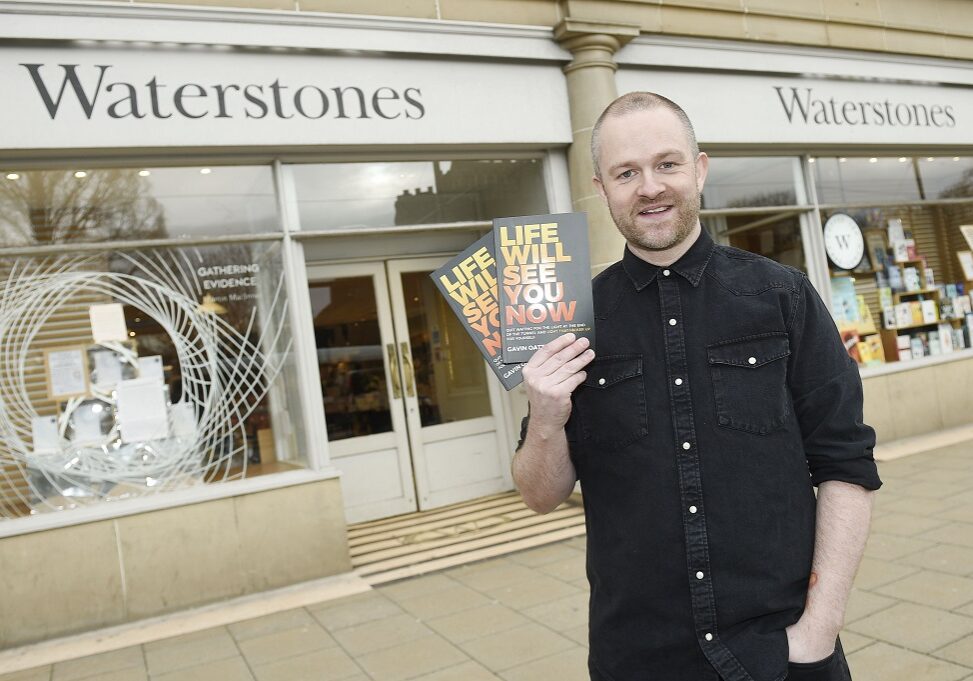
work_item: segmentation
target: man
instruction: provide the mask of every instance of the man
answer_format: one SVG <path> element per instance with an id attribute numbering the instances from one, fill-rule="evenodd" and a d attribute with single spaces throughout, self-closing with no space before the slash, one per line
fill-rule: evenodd
<path id="1" fill-rule="evenodd" d="M 513 465 L 514 478 L 529 507 L 544 514 L 565 500 L 579 479 L 583 490 L 588 535 L 587 570 L 591 587 L 589 672 L 594 681 L 714 681 L 847 680 L 851 677 L 837 637 L 867 534 L 873 491 L 881 485 L 872 455 L 874 431 L 862 423 L 862 388 L 856 364 L 847 356 L 827 309 L 802 273 L 759 256 L 714 244 L 699 223 L 700 196 L 709 166 L 684 111 L 671 101 L 651 93 L 631 93 L 612 102 L 596 123 L 591 141 L 596 185 L 627 245 L 623 258 L 594 279 L 597 355 L 582 340 L 566 334 L 537 352 L 523 370 L 531 409 Z"/>

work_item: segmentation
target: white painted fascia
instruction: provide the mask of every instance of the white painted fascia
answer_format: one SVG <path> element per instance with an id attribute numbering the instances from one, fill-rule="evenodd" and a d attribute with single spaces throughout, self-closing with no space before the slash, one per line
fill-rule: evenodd
<path id="1" fill-rule="evenodd" d="M 743 41 L 681 38 L 655 35 L 642 35 L 616 53 L 616 60 L 623 67 L 646 67 L 663 70 L 682 69 L 745 73 L 806 76 L 818 78 L 885 80 L 892 82 L 973 86 L 973 63 L 967 60 L 955 60 L 836 49 L 773 44 Z"/>
<path id="2" fill-rule="evenodd" d="M 0 40 L 37 41 L 91 41 L 115 43 L 138 43 L 307 50 L 374 52 L 568 62 L 572 56 L 554 41 L 552 28 L 541 27 L 420 19 L 328 14 L 311 12 L 96 2 L 60 2 L 40 0 L 0 0 Z"/>

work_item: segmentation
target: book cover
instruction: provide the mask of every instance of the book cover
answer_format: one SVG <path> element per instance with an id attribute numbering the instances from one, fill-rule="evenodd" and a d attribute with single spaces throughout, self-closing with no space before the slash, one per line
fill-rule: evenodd
<path id="1" fill-rule="evenodd" d="M 430 276 L 506 390 L 511 389 L 522 382 L 522 364 L 505 365 L 502 360 L 500 333 L 497 271 L 494 249 L 494 238 L 492 234 L 487 234 L 434 272 Z"/>
<path id="2" fill-rule="evenodd" d="M 907 327 L 913 324 L 912 308 L 908 302 L 904 303 L 900 303 L 895 306 L 896 322 L 896 327 Z"/>
<path id="3" fill-rule="evenodd" d="M 859 312 L 859 306 L 854 285 L 854 279 L 850 277 L 831 277 L 833 315 L 836 323 L 839 328 L 851 326 L 857 326 L 860 321 Z"/>
<path id="4" fill-rule="evenodd" d="M 948 354 L 954 351 L 954 338 L 953 329 L 950 324 L 940 324 L 938 329 L 941 354 Z"/>
<path id="5" fill-rule="evenodd" d="M 932 323 L 938 321 L 938 307 L 935 300 L 921 300 L 922 318 L 922 323 Z"/>
<path id="6" fill-rule="evenodd" d="M 918 271 L 915 267 L 907 267 L 903 269 L 903 278 L 906 290 L 912 292 L 921 290 L 922 286 Z"/>
<path id="7" fill-rule="evenodd" d="M 874 334 L 867 337 L 865 342 L 868 348 L 868 353 L 871 358 L 870 364 L 881 364 L 885 362 L 885 355 L 883 343 L 880 335 Z"/>
<path id="8" fill-rule="evenodd" d="M 918 301 L 913 301 L 908 303 L 910 307 L 912 320 L 912 325 L 921 325 L 925 322 L 924 318 L 922 304 Z"/>
<path id="9" fill-rule="evenodd" d="M 589 339 L 594 348 L 594 320 L 586 217 L 583 212 L 498 218 L 493 221 L 497 259 L 500 272 L 500 334 L 504 363 L 526 362 L 537 350 L 555 338 L 569 332 Z"/>
<path id="10" fill-rule="evenodd" d="M 896 265 L 889 265 L 887 269 L 889 286 L 893 292 L 896 292 L 904 290 L 904 285 L 900 267 Z"/>

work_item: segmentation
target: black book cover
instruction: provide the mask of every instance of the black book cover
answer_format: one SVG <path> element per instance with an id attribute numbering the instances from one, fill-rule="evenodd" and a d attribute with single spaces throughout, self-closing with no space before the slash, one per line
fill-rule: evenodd
<path id="1" fill-rule="evenodd" d="M 556 337 L 569 332 L 589 338 L 594 348 L 594 324 L 587 222 L 584 212 L 499 218 L 494 220 L 495 251 L 500 271 L 500 334 L 504 363 L 526 362 L 537 350 Z"/>
<path id="2" fill-rule="evenodd" d="M 510 390 L 522 381 L 522 364 L 507 365 L 502 362 L 500 335 L 497 272 L 494 250 L 494 238 L 492 234 L 488 234 L 429 275 L 434 282 L 506 390 Z"/>

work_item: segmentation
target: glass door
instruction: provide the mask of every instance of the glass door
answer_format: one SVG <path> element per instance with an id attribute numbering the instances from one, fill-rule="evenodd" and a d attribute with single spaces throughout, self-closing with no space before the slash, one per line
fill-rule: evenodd
<path id="1" fill-rule="evenodd" d="M 308 273 L 319 373 L 332 463 L 342 472 L 342 489 L 348 523 L 417 511 L 402 388 L 402 378 L 394 333 L 384 266 L 380 263 L 349 265 L 311 266 Z"/>
<path id="2" fill-rule="evenodd" d="M 441 506 L 512 489 L 508 453 L 498 432 L 501 394 L 497 382 L 488 379 L 486 363 L 428 276 L 445 261 L 440 257 L 375 263 L 309 266 L 310 293 L 321 386 L 332 462 L 341 472 L 347 521 L 358 522 Z"/>
<path id="3" fill-rule="evenodd" d="M 404 377 L 404 392 L 413 466 L 421 511 L 513 488 L 509 472 L 509 457 L 498 434 L 501 394 L 498 382 L 489 379 L 486 363 L 428 275 L 445 262 L 444 257 L 388 261 L 387 266 L 394 322 Z"/>

